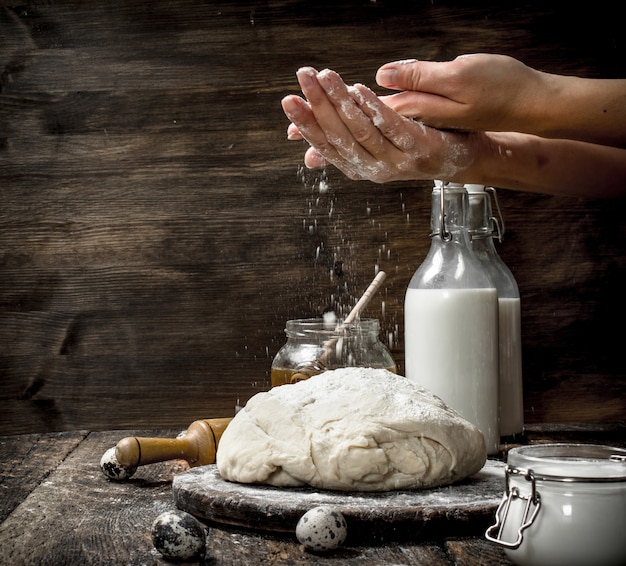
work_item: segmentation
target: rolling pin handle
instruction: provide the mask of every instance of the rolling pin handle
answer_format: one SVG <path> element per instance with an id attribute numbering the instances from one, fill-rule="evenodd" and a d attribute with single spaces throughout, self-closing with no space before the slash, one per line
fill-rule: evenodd
<path id="1" fill-rule="evenodd" d="M 132 469 L 139 466 L 141 461 L 141 445 L 138 439 L 134 437 L 126 437 L 119 441 L 115 447 L 116 457 L 119 463 L 126 468 Z"/>
<path id="2" fill-rule="evenodd" d="M 189 427 L 185 435 L 177 439 L 157 438 L 127 437 L 119 441 L 116 447 L 116 457 L 120 464 L 127 468 L 131 468 L 168 460 L 179 459 L 187 461 L 191 467 L 215 463 L 216 452 L 219 441 L 231 418 L 220 418 L 194 421 Z"/>

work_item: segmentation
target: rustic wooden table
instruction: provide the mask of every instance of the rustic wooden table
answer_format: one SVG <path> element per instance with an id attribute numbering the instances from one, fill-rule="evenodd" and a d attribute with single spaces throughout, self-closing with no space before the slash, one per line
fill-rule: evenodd
<path id="1" fill-rule="evenodd" d="M 185 470 L 186 462 L 174 461 L 140 468 L 128 482 L 114 482 L 106 479 L 99 469 L 100 456 L 126 435 L 174 437 L 179 430 L 135 430 L 101 432 L 80 431 L 0 437 L 0 564 L 21 565 L 69 564 L 94 565 L 110 564 L 143 565 L 167 563 L 152 545 L 150 531 L 151 522 L 161 513 L 175 508 L 171 486 L 172 476 Z M 208 541 L 208 552 L 204 564 L 291 564 L 426 564 L 437 566 L 453 564 L 463 566 L 510 564 L 503 552 L 478 533 L 461 536 L 443 532 L 434 540 L 397 543 L 392 542 L 369 546 L 346 546 L 331 554 L 315 555 L 306 552 L 293 537 L 282 537 L 212 525 Z M 617 424 L 606 426 L 535 426 L 527 431 L 525 441 L 535 443 L 558 441 L 600 443 L 624 446 L 626 425 Z"/>

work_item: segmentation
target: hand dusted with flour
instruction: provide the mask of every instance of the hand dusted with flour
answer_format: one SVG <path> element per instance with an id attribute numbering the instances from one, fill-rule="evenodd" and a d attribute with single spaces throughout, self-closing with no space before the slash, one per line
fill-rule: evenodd
<path id="1" fill-rule="evenodd" d="M 217 455 L 217 467 L 222 477 L 230 481 L 292 487 L 307 485 L 325 489 L 351 491 L 381 491 L 426 488 L 450 484 L 479 472 L 486 460 L 485 442 L 480 431 L 449 408 L 438 398 L 405 378 L 384 370 L 368 368 L 344 368 L 325 372 L 297 384 L 280 386 L 254 396 L 235 417 L 222 436 Z"/>
<path id="2" fill-rule="evenodd" d="M 309 67 L 299 69 L 296 75 L 305 98 L 293 95 L 283 98 L 282 107 L 291 122 L 288 128 L 288 139 L 305 139 L 311 146 L 305 153 L 304 163 L 311 168 L 333 164 L 351 179 L 378 182 L 437 179 L 543 193 L 590 197 L 613 197 L 625 195 L 626 164 L 624 144 L 624 80 L 601 80 L 561 77 L 536 71 L 509 57 L 490 55 L 461 56 L 447 64 L 409 60 L 386 64 L 378 70 L 377 79 L 381 86 L 403 91 L 380 98 L 363 85 L 347 86 L 336 72 L 328 70 L 319 72 Z M 617 147 L 605 146 L 604 140 Z"/>
<path id="3" fill-rule="evenodd" d="M 384 104 L 375 93 L 363 85 L 347 86 L 336 72 L 329 70 L 318 72 L 309 67 L 298 70 L 297 77 L 307 101 L 297 96 L 289 96 L 283 99 L 283 109 L 293 124 L 288 131 L 290 139 L 306 139 L 312 146 L 305 155 L 305 164 L 310 167 L 319 167 L 331 163 L 353 180 L 370 180 L 378 183 L 399 180 L 443 178 L 452 179 L 461 176 L 474 159 L 475 148 L 482 134 L 438 130 L 401 115 Z"/>

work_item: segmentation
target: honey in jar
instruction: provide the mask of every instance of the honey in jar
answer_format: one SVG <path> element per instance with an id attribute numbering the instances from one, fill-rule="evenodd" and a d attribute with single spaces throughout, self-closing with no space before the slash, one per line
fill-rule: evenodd
<path id="1" fill-rule="evenodd" d="M 343 367 L 363 367 L 382 368 L 397 373 L 397 367 L 390 352 L 379 339 L 380 326 L 378 319 L 360 319 L 348 324 L 324 319 L 309 318 L 287 321 L 285 330 L 287 341 L 274 358 L 271 369 L 271 381 L 272 387 L 300 381 L 327 370 Z"/>

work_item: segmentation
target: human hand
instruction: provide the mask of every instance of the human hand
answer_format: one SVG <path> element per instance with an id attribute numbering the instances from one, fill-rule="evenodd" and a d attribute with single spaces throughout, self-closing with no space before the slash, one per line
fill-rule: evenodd
<path id="1" fill-rule="evenodd" d="M 351 179 L 358 180 L 366 179 L 379 183 L 397 180 L 423 180 L 437 178 L 453 181 L 462 176 L 474 161 L 479 134 L 437 130 L 401 115 L 386 105 L 368 88 L 359 84 L 348 87 L 336 72 L 328 70 L 318 72 L 311 68 L 302 68 L 297 73 L 298 80 L 306 99 L 293 95 L 285 97 L 282 102 L 283 109 L 292 123 L 287 130 L 289 139 L 306 139 L 311 146 L 305 154 L 305 165 L 313 168 L 333 164 Z"/>
<path id="2" fill-rule="evenodd" d="M 376 78 L 379 86 L 404 92 L 380 97 L 384 102 L 402 115 L 415 118 L 432 127 L 471 130 L 512 131 L 534 133 L 539 127 L 534 127 L 541 119 L 548 94 L 551 75 L 537 71 L 509 56 L 488 54 L 462 55 L 449 62 L 436 62 L 409 60 L 385 64 L 377 71 Z"/>

